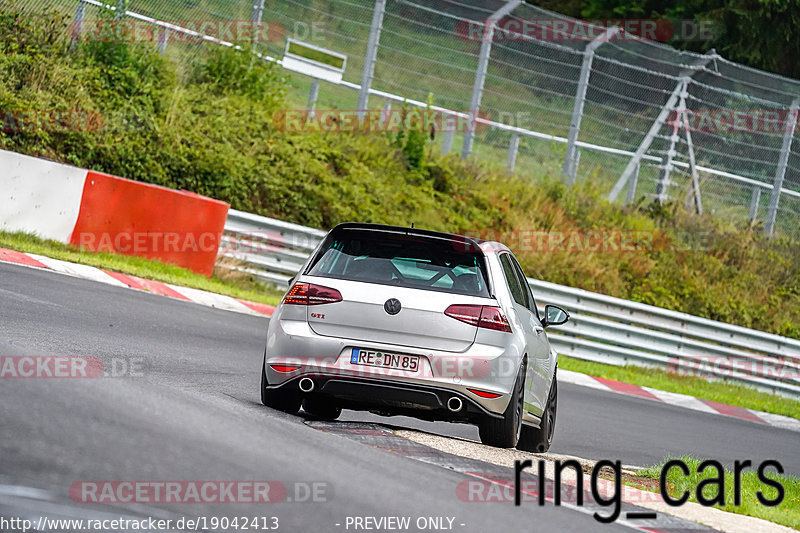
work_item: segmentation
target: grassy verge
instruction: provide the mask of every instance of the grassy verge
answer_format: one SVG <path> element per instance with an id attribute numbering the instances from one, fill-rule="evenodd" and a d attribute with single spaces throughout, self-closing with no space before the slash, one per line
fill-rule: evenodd
<path id="1" fill-rule="evenodd" d="M 800 401 L 756 390 L 745 386 L 718 381 L 711 382 L 699 377 L 683 376 L 657 369 L 632 366 L 614 366 L 580 360 L 568 357 L 559 357 L 559 367 L 565 369 L 636 385 L 645 386 L 660 390 L 688 395 L 721 403 L 738 406 L 800 419 Z"/>
<path id="2" fill-rule="evenodd" d="M 800 478 L 792 475 L 775 474 L 773 469 L 764 470 L 766 477 L 779 482 L 783 486 L 785 493 L 782 502 L 776 506 L 764 506 L 756 497 L 760 491 L 767 500 L 776 500 L 777 490 L 762 483 L 758 477 L 756 469 L 745 470 L 741 475 L 741 505 L 734 505 L 734 478 L 732 470 L 726 470 L 724 477 L 724 504 L 714 506 L 725 511 L 759 518 L 796 529 L 800 529 Z M 719 477 L 715 468 L 707 467 L 701 475 L 696 471 L 703 460 L 688 456 L 684 456 L 679 459 L 688 465 L 690 476 L 684 476 L 678 467 L 671 469 L 667 477 L 669 495 L 678 498 L 687 491 L 690 495 L 689 501 L 697 502 L 697 486 L 702 480 Z M 659 479 L 663 466 L 669 458 L 658 465 L 640 471 L 636 474 L 642 478 Z M 719 494 L 719 488 L 715 482 L 703 487 L 703 497 L 713 498 Z"/>
<path id="3" fill-rule="evenodd" d="M 203 290 L 276 306 L 281 296 L 277 290 L 262 285 L 253 279 L 246 276 L 233 276 L 219 268 L 210 279 L 186 269 L 156 261 L 133 256 L 108 253 L 92 253 L 77 247 L 43 239 L 31 234 L 15 232 L 0 232 L 0 247 L 27 253 L 37 254 L 61 260 L 93 266 L 99 268 L 137 276 L 148 279 Z"/>

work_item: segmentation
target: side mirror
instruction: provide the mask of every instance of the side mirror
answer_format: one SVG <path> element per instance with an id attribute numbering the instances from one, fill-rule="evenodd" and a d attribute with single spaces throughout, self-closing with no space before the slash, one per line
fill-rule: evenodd
<path id="1" fill-rule="evenodd" d="M 568 321 L 570 316 L 568 312 L 562 308 L 554 305 L 546 305 L 544 313 L 545 315 L 543 322 L 543 327 L 562 325 Z"/>

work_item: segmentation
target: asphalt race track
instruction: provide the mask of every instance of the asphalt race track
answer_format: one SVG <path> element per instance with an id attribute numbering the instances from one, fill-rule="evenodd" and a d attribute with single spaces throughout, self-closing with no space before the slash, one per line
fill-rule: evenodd
<path id="1" fill-rule="evenodd" d="M 585 512 L 564 507 L 463 502 L 455 491 L 466 475 L 434 460 L 419 461 L 331 431 L 321 431 L 300 416 L 291 416 L 263 407 L 257 396 L 267 320 L 26 267 L 0 263 L 0 355 L 59 355 L 99 357 L 114 376 L 102 379 L 1 379 L 0 389 L 0 516 L 42 515 L 88 518 L 106 513 L 139 516 L 276 516 L 282 532 L 344 531 L 347 516 L 454 517 L 454 531 L 631 531 L 624 523 L 601 525 Z M 729 466 L 735 459 L 778 459 L 789 473 L 800 474 L 800 433 L 566 384 L 560 387 L 558 425 L 552 452 L 594 459 L 619 459 L 626 465 L 654 464 L 668 455 L 688 454 L 716 458 Z M 325 487 L 325 501 L 267 504 L 167 504 L 115 506 L 77 503 L 68 497 L 69 486 L 84 480 L 278 480 L 288 488 L 320 483 Z M 477 430 L 471 426 L 422 422 L 403 417 L 385 418 L 346 411 L 337 427 L 348 428 L 347 422 L 370 422 L 477 440 Z"/>

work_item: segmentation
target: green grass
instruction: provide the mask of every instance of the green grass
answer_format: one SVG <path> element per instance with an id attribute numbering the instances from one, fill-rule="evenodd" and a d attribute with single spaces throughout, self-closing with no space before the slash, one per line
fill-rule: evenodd
<path id="1" fill-rule="evenodd" d="M 745 386 L 719 381 L 708 381 L 700 377 L 682 376 L 657 369 L 634 366 L 614 366 L 560 356 L 559 361 L 560 368 L 641 386 L 645 386 L 660 390 L 688 395 L 717 402 L 792 417 L 800 420 L 800 401 L 756 390 Z"/>
<path id="2" fill-rule="evenodd" d="M 792 475 L 776 474 L 772 468 L 765 470 L 766 476 L 782 484 L 785 492 L 783 501 L 778 505 L 773 507 L 762 505 L 755 496 L 760 490 L 765 498 L 772 500 L 777 497 L 777 490 L 760 482 L 757 475 L 757 463 L 754 468 L 743 471 L 741 475 L 741 506 L 734 505 L 734 483 L 732 465 L 727 466 L 724 478 L 724 486 L 725 504 L 714 507 L 730 512 L 759 518 L 796 529 L 800 529 L 800 478 Z M 679 497 L 687 490 L 690 494 L 690 501 L 697 502 L 696 487 L 702 480 L 718 476 L 716 469 L 712 467 L 706 468 L 701 475 L 696 472 L 702 460 L 689 456 L 678 458 L 686 463 L 691 473 L 686 478 L 679 468 L 672 468 L 667 477 L 669 494 L 674 497 Z M 636 475 L 657 480 L 660 476 L 662 467 L 669 459 L 658 465 L 639 471 Z M 707 498 L 712 498 L 719 494 L 717 484 L 703 487 L 703 495 Z"/>
<path id="3" fill-rule="evenodd" d="M 293 54 L 340 69 L 344 66 L 345 60 L 339 56 L 335 56 L 331 54 L 302 45 L 296 42 L 289 43 L 288 51 Z"/>
<path id="4" fill-rule="evenodd" d="M 264 286 L 247 276 L 234 276 L 218 269 L 210 279 L 186 269 L 158 261 L 131 256 L 109 253 L 93 253 L 77 247 L 43 239 L 28 233 L 0 231 L 0 248 L 6 248 L 21 252 L 37 254 L 65 261 L 83 264 L 107 270 L 133 275 L 147 279 L 198 289 L 242 299 L 273 305 L 279 303 L 281 295 L 276 289 Z"/>

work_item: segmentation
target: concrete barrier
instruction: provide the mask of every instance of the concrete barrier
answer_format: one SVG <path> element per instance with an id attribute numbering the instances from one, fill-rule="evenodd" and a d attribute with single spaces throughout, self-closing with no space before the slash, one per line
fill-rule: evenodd
<path id="1" fill-rule="evenodd" d="M 189 192 L 174 190 L 0 150 L 0 229 L 8 231 L 25 231 L 50 239 L 79 246 L 91 251 L 106 251 L 155 259 L 189 269 L 207 276 L 212 274 L 222 236 L 229 205 L 223 202 Z"/>

